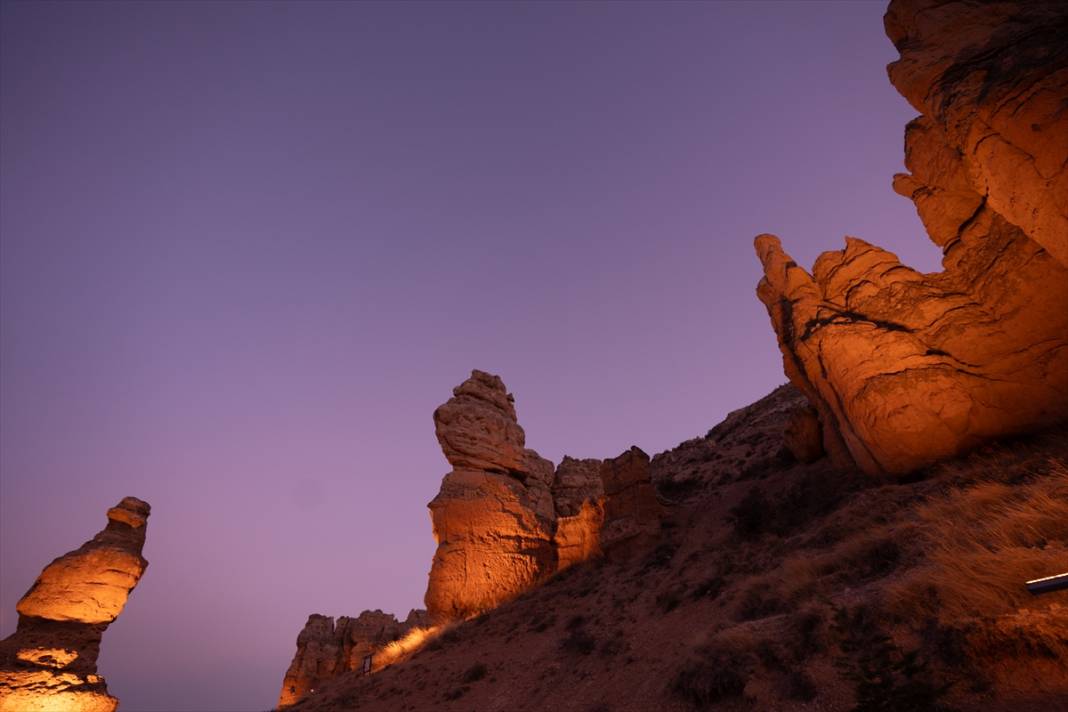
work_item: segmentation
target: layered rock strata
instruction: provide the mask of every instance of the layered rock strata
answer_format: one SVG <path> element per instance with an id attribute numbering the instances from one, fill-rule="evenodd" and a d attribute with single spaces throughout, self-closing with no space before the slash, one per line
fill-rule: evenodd
<path id="1" fill-rule="evenodd" d="M 119 701 L 108 694 L 105 680 L 96 674 L 96 665 L 103 633 L 122 611 L 130 594 L 149 564 L 141 555 L 151 506 L 139 499 L 127 497 L 107 512 L 108 524 L 89 541 L 50 563 L 17 605 L 19 616 L 16 632 L 0 643 L 0 712 L 27 712 L 61 710 L 76 712 L 114 712 Z"/>
<path id="2" fill-rule="evenodd" d="M 796 265 L 773 235 L 758 236 L 755 245 L 765 273 L 756 293 L 768 309 L 783 355 L 786 374 L 817 409 L 825 449 L 840 466 L 858 466 L 868 474 L 900 474 L 966 450 L 986 439 L 1028 430 L 1068 419 L 1068 110 L 1068 5 L 1061 3 L 965 3 L 936 0 L 893 0 L 885 18 L 887 32 L 902 57 L 889 67 L 890 80 L 922 115 L 908 125 L 905 140 L 907 174 L 895 176 L 894 189 L 914 201 L 931 240 L 943 249 L 943 272 L 925 275 L 901 264 L 893 254 L 855 238 L 847 238 L 845 250 L 822 253 L 810 273 Z"/>
<path id="3" fill-rule="evenodd" d="M 366 657 L 371 656 L 372 666 L 375 653 L 390 642 L 400 639 L 414 628 L 427 626 L 426 611 L 412 610 L 405 621 L 398 621 L 395 616 L 376 610 L 362 612 L 357 618 L 339 617 L 336 623 L 333 618 L 317 614 L 311 615 L 297 639 L 297 652 L 284 678 L 278 704 L 279 708 L 291 706 L 316 690 L 322 683 L 343 673 L 361 671 Z"/>

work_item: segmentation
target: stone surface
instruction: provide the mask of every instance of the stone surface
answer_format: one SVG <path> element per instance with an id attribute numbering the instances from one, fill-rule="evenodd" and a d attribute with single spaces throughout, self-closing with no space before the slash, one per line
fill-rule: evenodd
<path id="1" fill-rule="evenodd" d="M 783 432 L 784 444 L 797 461 L 804 463 L 812 463 L 824 455 L 821 427 L 816 409 L 807 404 L 795 409 L 790 415 Z"/>
<path id="2" fill-rule="evenodd" d="M 95 673 L 103 631 L 122 611 L 131 592 L 148 566 L 141 554 L 144 545 L 150 506 L 139 499 L 128 497 L 107 512 L 108 524 L 93 539 L 49 564 L 17 605 L 19 620 L 16 632 L 0 643 L 0 712 L 21 712 L 71 710 L 82 712 L 113 712 L 119 701 L 108 695 L 105 681 Z"/>
<path id="3" fill-rule="evenodd" d="M 556 470 L 552 487 L 552 492 L 556 514 L 556 527 L 553 542 L 556 553 L 558 571 L 602 554 L 601 533 L 604 522 L 604 510 L 605 494 L 601 473 L 602 461 L 594 459 L 577 459 L 565 456 Z"/>
<path id="4" fill-rule="evenodd" d="M 934 0 L 894 0 L 886 16 L 886 30 L 902 55 L 889 69 L 892 82 L 922 114 L 906 130 L 906 165 L 912 174 L 895 176 L 894 189 L 913 200 L 932 240 L 943 249 L 943 272 L 925 275 L 901 264 L 893 254 L 855 238 L 847 238 L 845 250 L 821 254 L 810 273 L 796 265 L 773 235 L 758 236 L 755 246 L 766 273 L 757 290 L 778 336 L 787 375 L 817 409 L 826 451 L 839 466 L 857 466 L 870 474 L 900 474 L 969 449 L 984 440 L 1045 426 L 1068 418 L 1068 117 L 1063 107 L 1068 99 L 1068 5 L 1057 3 L 947 3 Z"/>
<path id="5" fill-rule="evenodd" d="M 441 447 L 454 470 L 444 477 L 440 492 L 429 504 L 437 548 L 432 565 L 425 599 L 428 612 L 434 620 L 449 620 L 469 616 L 495 606 L 525 590 L 555 571 L 556 561 L 553 543 L 555 512 L 550 488 L 554 472 L 552 464 L 525 446 L 525 435 L 517 421 L 513 400 L 499 377 L 475 370 L 469 379 L 453 390 L 454 396 L 434 412 L 435 430 Z"/>
<path id="6" fill-rule="evenodd" d="M 603 461 L 601 469 L 601 476 L 605 493 L 605 507 L 604 524 L 601 534 L 601 544 L 604 549 L 609 549 L 630 538 L 645 534 L 649 535 L 657 533 L 662 515 L 662 510 L 650 477 L 650 457 L 638 447 L 632 447 L 618 457 Z"/>
<path id="7" fill-rule="evenodd" d="M 708 431 L 705 436 L 685 441 L 675 448 L 654 456 L 650 465 L 651 478 L 661 495 L 672 501 L 681 501 L 699 494 L 710 486 L 748 479 L 770 468 L 781 465 L 786 455 L 784 432 L 793 413 L 808 404 L 805 398 L 793 385 L 785 384 L 755 403 L 729 413 L 723 421 Z"/>
<path id="8" fill-rule="evenodd" d="M 278 703 L 279 708 L 291 706 L 314 692 L 323 683 L 343 673 L 361 671 L 365 656 L 372 656 L 384 646 L 402 637 L 414 628 L 427 625 L 426 611 L 412 610 L 405 621 L 398 621 L 394 615 L 375 610 L 362 612 L 358 617 L 339 617 L 336 624 L 333 618 L 317 614 L 312 614 L 297 638 L 297 651 L 291 664 L 285 675 Z"/>

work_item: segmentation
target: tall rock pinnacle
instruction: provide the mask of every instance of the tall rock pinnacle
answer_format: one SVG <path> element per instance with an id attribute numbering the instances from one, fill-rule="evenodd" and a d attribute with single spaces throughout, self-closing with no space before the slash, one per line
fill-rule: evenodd
<path id="1" fill-rule="evenodd" d="M 0 643 L 0 712 L 23 712 L 60 710 L 74 712 L 114 712 L 119 701 L 108 694 L 105 681 L 96 674 L 96 664 L 103 632 L 122 611 L 130 594 L 149 564 L 141 555 L 151 506 L 134 497 L 127 497 L 107 512 L 107 526 L 79 548 L 56 559 L 44 569 L 32 587 L 17 604 L 19 620 L 16 632 Z"/>
<path id="2" fill-rule="evenodd" d="M 551 490 L 554 472 L 553 464 L 525 446 L 525 434 L 517 422 L 513 400 L 499 377 L 475 370 L 469 379 L 453 390 L 454 396 L 434 412 L 435 431 L 446 457 L 454 469 L 444 477 L 440 492 L 429 505 L 437 545 L 425 598 L 428 612 L 435 619 L 453 619 L 488 609 L 525 590 L 555 570 L 556 558 L 552 541 L 555 517 Z"/>

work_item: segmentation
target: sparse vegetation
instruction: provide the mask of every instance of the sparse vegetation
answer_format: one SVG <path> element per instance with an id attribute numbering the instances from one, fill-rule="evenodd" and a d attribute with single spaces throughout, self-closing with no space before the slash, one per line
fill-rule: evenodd
<path id="1" fill-rule="evenodd" d="M 463 675 L 462 680 L 465 683 L 472 683 L 483 679 L 487 673 L 487 669 L 485 665 L 481 663 L 477 663 L 469 668 Z"/>
<path id="2" fill-rule="evenodd" d="M 588 655 L 594 651 L 597 645 L 597 640 L 586 628 L 586 617 L 579 615 L 569 620 L 565 627 L 568 633 L 560 642 L 561 649 L 567 652 L 584 655 Z"/>
<path id="3" fill-rule="evenodd" d="M 682 667 L 674 678 L 671 688 L 675 694 L 687 700 L 698 709 L 704 709 L 727 698 L 741 696 L 745 687 L 747 671 L 735 652 L 709 647 L 696 650 L 697 657 Z"/>

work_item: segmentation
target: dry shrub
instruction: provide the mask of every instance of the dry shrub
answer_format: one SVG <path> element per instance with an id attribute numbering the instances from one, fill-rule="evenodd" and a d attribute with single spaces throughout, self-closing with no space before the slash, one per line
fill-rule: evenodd
<path id="1" fill-rule="evenodd" d="M 1068 553 L 1068 470 L 1062 461 L 1050 461 L 1048 473 L 1027 483 L 1014 486 L 988 482 L 956 489 L 917 510 L 917 532 L 928 544 L 929 562 L 911 572 L 902 581 L 888 587 L 888 603 L 893 612 L 913 619 L 932 618 L 945 622 L 976 616 L 993 617 L 1016 613 L 1021 608 L 1046 605 L 1028 593 L 1023 584 L 1028 580 L 1063 572 Z"/>
<path id="2" fill-rule="evenodd" d="M 697 650 L 695 657 L 690 660 L 677 672 L 670 689 L 680 697 L 687 700 L 697 709 L 704 709 L 716 703 L 729 698 L 742 696 L 748 674 L 748 666 L 743 656 L 730 649 L 716 645 L 710 645 Z"/>
<path id="3" fill-rule="evenodd" d="M 902 544 L 914 534 L 909 526 L 901 527 L 878 526 L 873 529 L 850 536 L 837 544 L 827 553 L 815 558 L 815 567 L 821 576 L 833 576 L 837 581 L 854 585 L 861 582 L 886 576 L 891 573 L 903 563 L 905 546 Z"/>
<path id="4" fill-rule="evenodd" d="M 817 566 L 812 556 L 796 555 L 787 559 L 773 571 L 764 574 L 745 577 L 736 584 L 736 588 L 739 592 L 734 612 L 736 620 L 743 621 L 760 619 L 785 612 L 798 603 L 811 596 L 818 587 Z"/>

